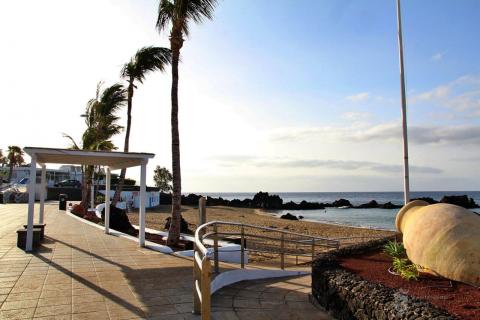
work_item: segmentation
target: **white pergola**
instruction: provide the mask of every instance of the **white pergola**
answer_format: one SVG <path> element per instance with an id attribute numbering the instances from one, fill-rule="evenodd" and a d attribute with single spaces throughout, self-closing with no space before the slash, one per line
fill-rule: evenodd
<path id="1" fill-rule="evenodd" d="M 31 251 L 33 244 L 33 234 L 35 191 L 36 181 L 36 171 L 37 163 L 41 168 L 40 208 L 39 209 L 38 224 L 44 224 L 44 207 L 46 183 L 46 163 L 65 164 L 90 165 L 106 166 L 105 218 L 104 220 L 105 228 L 105 233 L 109 234 L 110 204 L 110 194 L 111 170 L 115 170 L 137 166 L 141 166 L 140 181 L 139 225 L 139 246 L 145 247 L 145 206 L 146 184 L 146 167 L 149 159 L 153 158 L 155 154 L 146 153 L 91 151 L 50 148 L 25 147 L 23 151 L 31 157 L 29 187 L 28 189 L 29 195 L 27 228 L 26 251 Z"/>

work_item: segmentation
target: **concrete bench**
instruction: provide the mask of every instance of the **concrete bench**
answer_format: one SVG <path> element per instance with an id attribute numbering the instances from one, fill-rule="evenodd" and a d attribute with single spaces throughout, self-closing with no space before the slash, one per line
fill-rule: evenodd
<path id="1" fill-rule="evenodd" d="M 17 247 L 22 249 L 24 250 L 26 249 L 27 229 L 20 229 L 18 230 L 17 231 Z M 34 228 L 33 231 L 33 246 L 34 248 L 39 246 L 40 244 L 41 229 L 39 228 Z"/>
<path id="2" fill-rule="evenodd" d="M 33 228 L 36 229 L 41 229 L 41 231 L 40 240 L 44 240 L 44 231 L 46 224 L 33 224 Z M 26 230 L 28 226 L 26 225 L 24 225 L 24 227 Z"/>

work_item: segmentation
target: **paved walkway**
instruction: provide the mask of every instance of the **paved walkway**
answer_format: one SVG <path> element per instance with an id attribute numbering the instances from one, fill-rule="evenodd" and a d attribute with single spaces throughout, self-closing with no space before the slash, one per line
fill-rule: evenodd
<path id="1" fill-rule="evenodd" d="M 190 260 L 139 248 L 137 243 L 123 238 L 105 235 L 101 230 L 83 223 L 56 210 L 56 206 L 47 204 L 45 208 L 46 225 L 46 239 L 40 249 L 34 254 L 27 254 L 16 247 L 16 230 L 26 222 L 26 205 L 14 204 L 1 205 L 0 212 L 0 319 L 139 319 L 143 318 L 171 320 L 184 319 L 200 319 L 192 313 L 192 264 Z M 213 296 L 213 319 L 328 319 L 325 315 L 306 301 L 309 290 L 309 276 L 300 278 L 269 281 L 244 282 L 222 289 Z"/>

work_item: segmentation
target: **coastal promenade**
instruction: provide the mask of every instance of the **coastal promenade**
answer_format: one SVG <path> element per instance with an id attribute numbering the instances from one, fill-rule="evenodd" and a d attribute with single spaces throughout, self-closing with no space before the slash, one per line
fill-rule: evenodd
<path id="1" fill-rule="evenodd" d="M 16 247 L 16 232 L 26 221 L 26 205 L 20 204 L 0 205 L 0 319 L 162 319 L 166 320 L 189 319 L 201 318 L 192 314 L 192 260 L 137 247 L 139 243 L 123 238 L 104 234 L 102 230 L 91 226 L 58 211 L 55 204 L 45 204 L 46 238 L 41 247 L 33 254 L 28 254 Z M 307 301 L 310 290 L 310 276 L 302 277 L 242 282 L 222 289 L 212 297 L 212 319 L 276 319 L 331 319 L 328 315 L 320 311 Z"/>

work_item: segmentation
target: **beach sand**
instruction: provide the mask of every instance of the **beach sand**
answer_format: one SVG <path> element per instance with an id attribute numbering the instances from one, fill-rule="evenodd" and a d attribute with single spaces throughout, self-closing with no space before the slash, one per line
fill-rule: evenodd
<path id="1" fill-rule="evenodd" d="M 280 219 L 274 216 L 270 213 L 259 209 L 224 207 L 221 206 L 207 207 L 207 221 L 212 221 L 216 220 L 237 222 L 287 230 L 293 232 L 330 238 L 369 236 L 390 236 L 396 233 L 389 231 L 350 227 L 307 221 L 295 221 Z M 146 227 L 158 230 L 163 230 L 165 219 L 171 215 L 171 205 L 162 205 L 152 210 L 148 210 L 146 214 Z M 182 215 L 189 224 L 191 230 L 195 230 L 198 223 L 198 207 L 183 206 Z M 138 212 L 128 213 L 131 223 L 138 225 Z"/>

